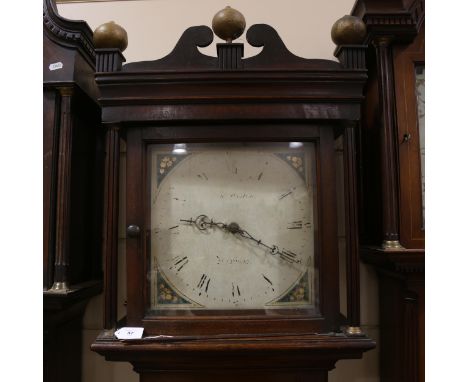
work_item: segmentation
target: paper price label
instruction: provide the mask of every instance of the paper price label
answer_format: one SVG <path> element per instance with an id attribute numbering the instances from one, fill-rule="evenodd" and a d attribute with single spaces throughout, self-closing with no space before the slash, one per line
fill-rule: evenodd
<path id="1" fill-rule="evenodd" d="M 141 339 L 143 335 L 144 328 L 138 327 L 123 327 L 119 329 L 113 334 L 119 339 Z"/>
<path id="2" fill-rule="evenodd" d="M 57 63 L 53 63 L 49 65 L 49 70 L 52 71 L 60 69 L 64 68 L 63 67 L 63 63 L 61 62 L 55 62 Z"/>

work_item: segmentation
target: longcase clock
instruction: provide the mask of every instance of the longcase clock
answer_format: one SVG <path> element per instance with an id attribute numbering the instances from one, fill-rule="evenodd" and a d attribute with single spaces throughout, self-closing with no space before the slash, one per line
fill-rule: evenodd
<path id="1" fill-rule="evenodd" d="M 62 381 L 81 382 L 82 320 L 87 302 L 102 291 L 101 240 L 102 220 L 102 172 L 104 159 L 102 130 L 100 126 L 100 109 L 97 99 L 97 87 L 94 80 L 95 56 L 92 31 L 85 22 L 67 20 L 58 15 L 54 1 L 43 0 L 43 199 L 43 273 L 44 339 L 44 359 L 43 376 L 45 382 L 57 382 Z"/>
<path id="2" fill-rule="evenodd" d="M 384 381 L 424 381 L 424 268 L 425 260 L 424 165 L 424 104 L 425 58 L 424 54 L 425 36 L 425 4 L 424 0 L 386 2 L 367 0 L 356 1 L 352 14 L 363 19 L 367 27 L 366 42 L 370 45 L 366 54 L 369 79 L 363 109 L 362 127 L 358 138 L 360 178 L 361 255 L 364 261 L 375 266 L 379 277 L 380 313 L 380 354 L 381 360 L 380 374 Z"/>
<path id="3" fill-rule="evenodd" d="M 130 361 L 143 381 L 256 380 L 263 378 L 274 381 L 303 380 L 326 381 L 328 372 L 340 358 L 357 358 L 376 345 L 359 328 L 359 288 L 354 140 L 366 76 L 363 46 L 358 42 L 337 48 L 338 61 L 304 59 L 291 55 L 272 26 L 259 24 L 249 27 L 246 38 L 251 45 L 264 48 L 259 55 L 243 59 L 243 44 L 231 42 L 245 30 L 244 16 L 229 7 L 214 16 L 213 30 L 228 42 L 217 45 L 217 57 L 206 56 L 197 49 L 213 42 L 213 32 L 207 25 L 187 28 L 171 54 L 161 60 L 123 64 L 124 58 L 115 41 L 97 51 L 97 79 L 103 122 L 107 129 L 105 249 L 106 330 L 96 340 L 91 348 L 112 361 Z M 115 301 L 116 239 L 119 148 L 120 140 L 126 141 L 127 316 L 117 323 Z M 340 290 L 337 217 L 339 204 L 345 206 L 347 247 L 344 254 L 346 290 Z M 338 202 L 335 145 L 344 142 L 344 202 Z M 113 333 L 118 326 L 145 328 L 140 340 L 118 341 Z M 340 306 L 340 294 L 346 293 L 345 303 Z"/>

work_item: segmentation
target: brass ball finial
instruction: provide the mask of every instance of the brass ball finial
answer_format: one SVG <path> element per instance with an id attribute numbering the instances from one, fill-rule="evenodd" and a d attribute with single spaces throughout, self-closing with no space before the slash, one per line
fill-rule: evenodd
<path id="1" fill-rule="evenodd" d="M 346 15 L 334 22 L 331 31 L 331 35 L 333 42 L 337 45 L 347 45 L 360 44 L 364 41 L 366 34 L 366 26 L 364 22 L 359 18 L 354 16 Z"/>
<path id="2" fill-rule="evenodd" d="M 113 20 L 97 27 L 93 35 L 93 39 L 95 48 L 102 49 L 109 49 L 116 48 L 123 52 L 127 48 L 128 44 L 128 38 L 127 33 L 124 28 L 117 24 Z"/>
<path id="3" fill-rule="evenodd" d="M 212 22 L 212 28 L 215 34 L 220 38 L 228 42 L 229 43 L 241 36 L 244 31 L 246 26 L 246 22 L 244 16 L 238 11 L 228 6 L 221 10 L 214 15 Z"/>

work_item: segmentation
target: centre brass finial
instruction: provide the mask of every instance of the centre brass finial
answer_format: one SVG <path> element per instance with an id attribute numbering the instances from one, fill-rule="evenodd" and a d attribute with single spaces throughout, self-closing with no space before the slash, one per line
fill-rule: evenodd
<path id="1" fill-rule="evenodd" d="M 238 11 L 228 6 L 221 10 L 214 15 L 212 22 L 212 28 L 215 34 L 220 38 L 230 43 L 237 38 L 242 35 L 244 31 L 246 26 L 246 22 L 244 16 Z"/>

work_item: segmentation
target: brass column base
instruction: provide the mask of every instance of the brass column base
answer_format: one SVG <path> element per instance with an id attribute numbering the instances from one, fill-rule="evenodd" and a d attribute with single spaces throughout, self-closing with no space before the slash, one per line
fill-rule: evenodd
<path id="1" fill-rule="evenodd" d="M 400 243 L 398 240 L 391 240 L 393 241 L 388 240 L 384 240 L 382 244 L 382 248 L 385 249 L 404 249 L 404 248 Z"/>
<path id="2" fill-rule="evenodd" d="M 48 290 L 48 292 L 55 293 L 66 293 L 71 290 L 70 289 L 67 282 L 55 282 L 52 287 Z"/>
<path id="3" fill-rule="evenodd" d="M 346 335 L 351 336 L 363 336 L 364 334 L 361 328 L 357 326 L 348 326 L 345 331 Z"/>
<path id="4" fill-rule="evenodd" d="M 111 341 L 116 339 L 116 338 L 114 334 L 116 330 L 116 328 L 111 328 L 113 329 L 105 329 L 99 333 L 97 339 L 103 341 Z"/>

